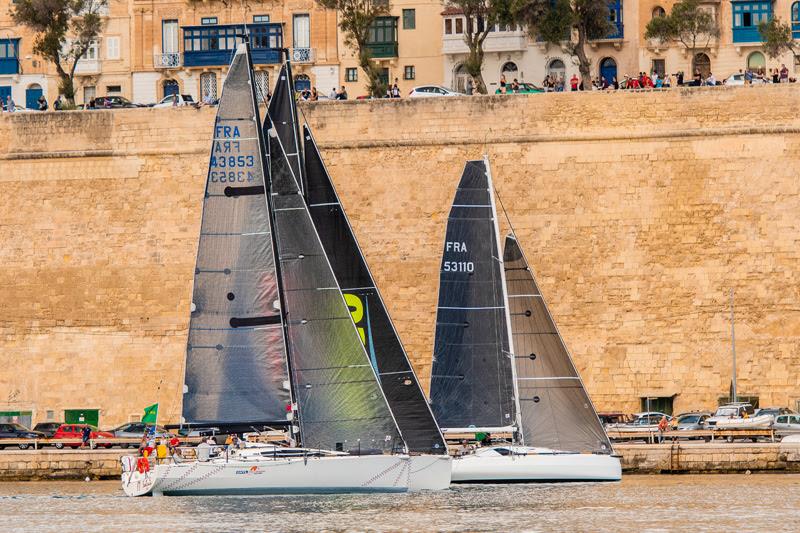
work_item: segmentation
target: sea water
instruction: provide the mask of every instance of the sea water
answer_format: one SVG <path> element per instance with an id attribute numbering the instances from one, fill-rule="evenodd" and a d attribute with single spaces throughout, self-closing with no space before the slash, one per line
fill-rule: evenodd
<path id="1" fill-rule="evenodd" d="M 366 531 L 450 532 L 471 531 L 528 532 L 560 531 L 571 532 L 600 532 L 719 531 L 742 532 L 800 531 L 800 475 L 782 474 L 751 475 L 699 475 L 625 476 L 621 483 L 526 484 L 504 485 L 456 485 L 449 491 L 407 494 L 216 497 L 168 497 L 126 498 L 116 481 L 0 483 L 0 514 L 3 531 L 274 531 L 286 532 L 325 531 L 335 532 Z"/>

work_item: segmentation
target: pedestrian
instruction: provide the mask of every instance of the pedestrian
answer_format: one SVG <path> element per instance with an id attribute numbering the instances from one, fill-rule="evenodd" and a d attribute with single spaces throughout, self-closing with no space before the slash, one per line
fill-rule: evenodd
<path id="1" fill-rule="evenodd" d="M 664 435 L 668 428 L 668 422 L 665 414 L 660 420 L 658 424 L 659 438 L 659 443 L 662 443 L 664 440 Z"/>
<path id="2" fill-rule="evenodd" d="M 751 85 L 752 83 L 753 77 L 753 73 L 751 69 L 747 68 L 745 71 L 744 76 L 745 84 L 747 85 Z"/>
<path id="3" fill-rule="evenodd" d="M 63 109 L 62 96 L 60 93 L 53 104 L 53 108 L 55 111 L 59 111 Z"/>
<path id="4" fill-rule="evenodd" d="M 319 99 L 319 95 L 317 90 L 316 87 L 313 87 L 311 93 L 310 101 L 318 101 Z"/>
<path id="5" fill-rule="evenodd" d="M 398 78 L 395 78 L 394 83 L 391 88 L 391 97 L 394 98 L 401 98 L 400 91 L 398 82 Z"/>
<path id="6" fill-rule="evenodd" d="M 42 94 L 38 99 L 37 101 L 38 105 L 38 110 L 41 111 L 47 111 L 49 106 L 48 105 L 46 98 Z"/>
<path id="7" fill-rule="evenodd" d="M 90 443 L 91 435 L 91 430 L 89 426 L 85 424 L 81 431 L 81 440 L 82 438 L 81 449 L 88 445 L 91 449 L 91 441 Z"/>
<path id="8" fill-rule="evenodd" d="M 711 86 L 716 86 L 716 79 L 713 74 L 710 71 L 709 75 L 706 80 L 706 85 Z"/>
<path id="9" fill-rule="evenodd" d="M 337 93 L 336 98 L 338 100 L 346 100 L 348 99 L 348 95 L 345 86 L 341 86 L 341 91 Z"/>
<path id="10" fill-rule="evenodd" d="M 678 86 L 682 86 L 684 83 L 684 73 L 683 71 L 679 71 L 676 77 Z"/>
<path id="11" fill-rule="evenodd" d="M 15 110 L 15 104 L 11 95 L 8 95 L 6 101 L 6 111 L 9 112 L 14 112 Z"/>
<path id="12" fill-rule="evenodd" d="M 575 92 L 576 91 L 578 90 L 578 86 L 579 80 L 577 76 L 578 75 L 574 73 L 572 77 L 570 79 L 570 83 L 571 91 Z"/>
<path id="13" fill-rule="evenodd" d="M 788 83 L 788 68 L 784 65 L 786 64 L 781 64 L 780 75 L 780 83 Z"/>
<path id="14" fill-rule="evenodd" d="M 336 100 L 338 97 L 338 93 L 336 88 L 334 87 L 331 91 L 329 95 L 329 99 L 334 100 Z"/>
<path id="15" fill-rule="evenodd" d="M 473 81 L 471 76 L 468 76 L 466 80 L 465 89 L 466 94 L 469 95 L 473 95 L 474 90 L 474 86 Z"/>
<path id="16" fill-rule="evenodd" d="M 506 92 L 506 79 L 504 74 L 501 74 L 500 81 L 500 90 L 501 94 L 505 94 Z"/>

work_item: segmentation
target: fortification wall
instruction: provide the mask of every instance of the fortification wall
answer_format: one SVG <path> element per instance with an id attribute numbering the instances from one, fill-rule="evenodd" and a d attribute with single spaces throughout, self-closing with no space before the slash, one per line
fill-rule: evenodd
<path id="1" fill-rule="evenodd" d="M 440 258 L 447 212 L 465 159 L 489 155 L 498 194 L 598 409 L 636 411 L 641 396 L 675 396 L 676 410 L 713 406 L 729 389 L 731 362 L 729 291 L 735 289 L 739 393 L 759 395 L 762 404 L 792 405 L 800 396 L 800 274 L 798 270 L 800 117 L 795 113 L 800 87 L 779 86 L 639 93 L 598 93 L 326 103 L 303 106 L 374 274 L 419 373 L 428 379 Z M 38 421 L 51 409 L 59 419 L 63 409 L 101 407 L 101 425 L 122 422 L 153 401 L 160 401 L 165 420 L 178 416 L 192 276 L 213 109 L 138 109 L 112 111 L 0 116 L 0 287 L 0 330 L 5 365 L 0 366 L 0 410 L 33 410 Z"/>

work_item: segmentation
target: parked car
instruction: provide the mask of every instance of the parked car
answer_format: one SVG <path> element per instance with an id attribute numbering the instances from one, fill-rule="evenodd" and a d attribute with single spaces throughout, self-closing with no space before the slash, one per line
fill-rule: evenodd
<path id="1" fill-rule="evenodd" d="M 45 438 L 44 433 L 30 430 L 17 423 L 0 423 L 0 439 L 38 439 Z M 16 445 L 19 449 L 25 450 L 29 448 L 32 444 L 24 443 L 20 443 Z M 0 449 L 5 447 L 0 440 Z"/>
<path id="2" fill-rule="evenodd" d="M 507 84 L 506 88 L 507 90 L 505 94 L 527 94 L 544 93 L 545 90 L 530 83 L 524 82 L 520 82 L 518 91 L 513 91 L 510 89 L 510 85 Z M 495 94 L 503 94 L 499 87 L 495 92 Z"/>
<path id="3" fill-rule="evenodd" d="M 37 431 L 43 433 L 47 438 L 51 438 L 62 424 L 63 423 L 57 422 L 44 422 L 42 423 L 38 423 L 33 429 L 33 431 Z"/>
<path id="4" fill-rule="evenodd" d="M 632 422 L 621 424 L 617 424 L 613 426 L 613 429 L 624 432 L 649 431 L 657 430 L 660 421 L 662 417 L 666 417 L 668 422 L 672 421 L 672 416 L 659 412 L 634 413 Z"/>
<path id="5" fill-rule="evenodd" d="M 741 86 L 745 85 L 745 77 L 744 73 L 736 73 L 738 74 L 733 74 L 724 80 L 722 84 L 729 86 Z M 753 76 L 752 84 L 763 84 L 770 83 L 767 79 L 759 79 Z"/>
<path id="6" fill-rule="evenodd" d="M 706 429 L 705 421 L 713 415 L 709 412 L 692 412 L 678 415 L 676 418 L 676 422 L 675 429 L 680 430 L 699 430 Z"/>
<path id="7" fill-rule="evenodd" d="M 621 424 L 628 424 L 633 421 L 634 417 L 630 414 L 619 412 L 608 412 L 604 413 L 598 413 L 598 417 L 603 425 L 609 427 L 614 427 Z"/>
<path id="8" fill-rule="evenodd" d="M 773 416 L 774 419 L 781 415 L 787 414 L 785 415 L 797 414 L 792 410 L 788 408 L 784 407 L 768 407 L 756 410 L 755 414 L 756 416 L 769 415 Z"/>
<path id="9" fill-rule="evenodd" d="M 462 96 L 464 95 L 441 86 L 433 85 L 414 87 L 409 93 L 409 97 L 421 97 Z"/>
<path id="10" fill-rule="evenodd" d="M 165 96 L 161 101 L 153 105 L 152 107 L 157 108 L 161 108 L 181 106 L 187 106 L 196 104 L 191 95 L 185 94 L 174 94 Z"/>
<path id="11" fill-rule="evenodd" d="M 104 96 L 96 97 L 90 102 L 89 109 L 108 109 L 131 108 L 137 108 L 142 107 L 121 96 Z"/>
<path id="12" fill-rule="evenodd" d="M 777 416 L 773 425 L 773 429 L 781 436 L 789 434 L 800 434 L 800 414 L 782 414 Z"/>
<path id="13" fill-rule="evenodd" d="M 99 437 L 107 439 L 112 439 L 115 437 L 113 433 L 99 430 L 93 426 L 85 424 L 61 424 L 53 436 L 52 439 L 81 439 L 83 428 L 88 426 L 90 429 L 90 438 L 95 439 Z M 80 447 L 80 442 L 66 444 L 58 442 L 53 445 L 58 449 L 68 446 L 74 449 Z M 106 448 L 110 448 L 114 445 L 111 443 L 104 443 L 99 445 Z"/>
<path id="14" fill-rule="evenodd" d="M 147 425 L 141 422 L 134 422 L 122 425 L 109 431 L 117 438 L 136 438 L 140 439 L 143 437 L 145 429 Z M 163 437 L 169 439 L 174 435 L 169 432 L 162 426 L 156 426 L 156 437 L 159 438 Z M 123 448 L 127 448 L 136 446 L 136 444 L 130 443 L 122 443 L 119 445 Z"/>

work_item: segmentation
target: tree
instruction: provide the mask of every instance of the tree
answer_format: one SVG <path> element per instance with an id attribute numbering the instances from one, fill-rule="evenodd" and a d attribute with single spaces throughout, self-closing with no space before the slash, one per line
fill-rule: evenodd
<path id="1" fill-rule="evenodd" d="M 103 29 L 104 23 L 99 11 L 107 5 L 107 0 L 18 0 L 12 7 L 11 16 L 16 23 L 27 27 L 37 33 L 34 43 L 33 52 L 54 64 L 60 79 L 59 91 L 72 106 L 74 103 L 74 76 L 78 61 L 84 56 Z"/>
<path id="2" fill-rule="evenodd" d="M 482 75 L 482 69 L 484 57 L 483 45 L 492 27 L 499 22 L 509 22 L 511 18 L 510 12 L 511 0 L 444 0 L 444 6 L 461 11 L 466 18 L 466 25 L 464 35 L 464 40 L 469 50 L 467 58 L 463 64 L 466 71 L 474 81 L 476 93 L 487 94 L 486 85 Z"/>
<path id="3" fill-rule="evenodd" d="M 646 25 L 645 39 L 657 39 L 665 43 L 676 41 L 681 43 L 691 54 L 692 59 L 700 51 L 708 48 L 711 40 L 718 37 L 720 33 L 716 21 L 709 11 L 702 8 L 698 0 L 679 0 L 673 7 L 669 15 L 654 18 Z"/>
<path id="4" fill-rule="evenodd" d="M 316 0 L 320 6 L 339 12 L 340 21 L 339 26 L 345 37 L 345 44 L 355 48 L 358 55 L 359 65 L 368 78 L 368 91 L 372 97 L 381 97 L 385 95 L 387 87 L 381 78 L 382 68 L 372 60 L 372 55 L 368 45 L 370 30 L 377 19 L 390 13 L 390 5 L 388 0 Z"/>
<path id="5" fill-rule="evenodd" d="M 777 17 L 766 22 L 762 22 L 758 25 L 758 29 L 763 41 L 763 48 L 765 52 L 770 58 L 775 59 L 784 54 L 790 52 L 796 60 L 800 55 L 800 48 L 793 38 L 791 26 L 783 22 Z"/>
<path id="6" fill-rule="evenodd" d="M 610 13 L 608 0 L 538 0 L 516 0 L 513 9 L 513 15 L 516 20 L 526 24 L 532 37 L 544 39 L 548 43 L 559 45 L 577 61 L 583 89 L 591 89 L 591 61 L 585 52 L 588 41 L 605 38 L 615 28 L 610 21 Z"/>

